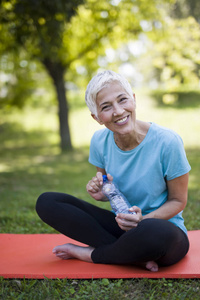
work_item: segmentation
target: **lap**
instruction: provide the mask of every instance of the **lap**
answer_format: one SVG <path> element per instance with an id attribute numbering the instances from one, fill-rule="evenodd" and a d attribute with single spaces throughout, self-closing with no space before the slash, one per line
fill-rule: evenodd
<path id="1" fill-rule="evenodd" d="M 112 244 L 94 250 L 92 256 L 93 261 L 97 263 L 132 264 L 140 262 L 155 261 L 160 265 L 167 266 L 176 263 L 186 255 L 189 245 L 186 234 L 179 228 L 167 220 L 157 219 L 144 219 L 139 223 L 137 227 L 128 231 L 122 235 Z"/>
<path id="2" fill-rule="evenodd" d="M 132 235 L 132 239 L 136 239 L 140 243 L 140 247 L 143 243 L 143 239 L 145 239 L 144 245 L 148 245 L 149 251 L 152 249 L 152 251 L 158 251 L 160 256 L 157 262 L 161 265 L 165 266 L 173 264 L 177 262 L 185 256 L 189 249 L 189 241 L 187 236 L 181 229 L 171 222 L 167 220 L 159 219 L 150 219 L 146 219 L 140 222 L 138 226 L 134 231 L 129 233 Z"/>
<path id="3" fill-rule="evenodd" d="M 68 208 L 73 209 L 73 207 L 79 208 L 79 213 L 83 212 L 86 213 L 92 217 L 106 230 L 117 238 L 122 235 L 124 231 L 120 229 L 115 219 L 115 215 L 112 211 L 105 209 L 99 207 L 88 202 L 78 198 L 69 194 L 56 192 L 46 192 L 39 196 L 36 207 L 37 211 L 38 210 L 42 209 L 44 213 L 48 210 L 52 210 L 52 214 L 56 206 L 60 206 L 60 209 L 64 209 L 67 213 Z"/>
<path id="4" fill-rule="evenodd" d="M 68 224 L 72 224 L 72 219 L 67 223 L 69 214 L 72 215 L 71 212 L 77 216 L 78 223 L 82 219 L 84 223 L 88 223 L 90 218 L 91 224 L 90 228 L 96 228 L 99 226 L 104 230 L 100 230 L 104 236 L 106 233 L 108 236 L 112 235 L 110 239 L 107 237 L 107 242 L 112 244 L 114 242 L 114 248 L 110 247 L 110 257 L 108 261 L 113 257 L 113 250 L 116 255 L 119 251 L 118 257 L 122 257 L 121 253 L 126 253 L 130 252 L 130 257 L 135 250 L 137 255 L 145 257 L 146 251 L 156 258 L 156 254 L 158 251 L 158 257 L 157 262 L 162 265 L 170 265 L 180 260 L 188 252 L 189 244 L 186 234 L 179 228 L 170 222 L 165 220 L 157 219 L 146 219 L 141 221 L 136 228 L 133 229 L 126 232 L 120 229 L 115 219 L 115 214 L 108 210 L 100 208 L 94 205 L 70 195 L 64 193 L 48 192 L 41 195 L 38 200 L 37 205 L 38 212 L 39 212 L 46 217 L 44 218 L 50 220 L 49 225 L 51 222 L 56 223 L 53 220 L 56 212 L 58 216 L 54 219 L 61 220 L 60 215 L 64 215 L 62 223 L 62 228 L 72 228 Z M 94 233 L 95 239 L 101 240 L 105 242 L 103 237 L 98 234 Z M 84 226 L 79 224 L 83 230 Z M 85 235 L 89 234 L 88 230 L 85 234 Z M 98 246 L 101 243 L 97 241 Z M 85 218 L 81 218 L 84 214 Z"/>

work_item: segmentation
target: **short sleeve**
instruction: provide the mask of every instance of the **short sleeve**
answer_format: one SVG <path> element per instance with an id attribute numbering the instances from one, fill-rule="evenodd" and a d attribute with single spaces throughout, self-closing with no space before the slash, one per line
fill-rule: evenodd
<path id="1" fill-rule="evenodd" d="M 101 145 L 100 141 L 98 137 L 98 132 L 95 132 L 91 140 L 90 147 L 89 158 L 89 162 L 97 167 L 104 169 L 103 157 L 101 149 Z"/>
<path id="2" fill-rule="evenodd" d="M 181 137 L 178 135 L 174 135 L 174 136 L 165 148 L 166 148 L 163 153 L 163 174 L 165 179 L 167 180 L 171 180 L 175 178 L 183 175 L 187 173 L 191 170 L 191 168 L 187 159 L 185 151 Z"/>

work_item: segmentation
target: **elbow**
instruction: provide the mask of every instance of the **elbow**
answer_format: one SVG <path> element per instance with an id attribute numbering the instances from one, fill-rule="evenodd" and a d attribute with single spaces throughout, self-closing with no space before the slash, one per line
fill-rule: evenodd
<path id="1" fill-rule="evenodd" d="M 187 204 L 187 198 L 184 198 L 180 199 L 176 199 L 176 202 L 179 209 L 179 212 L 184 210 Z"/>

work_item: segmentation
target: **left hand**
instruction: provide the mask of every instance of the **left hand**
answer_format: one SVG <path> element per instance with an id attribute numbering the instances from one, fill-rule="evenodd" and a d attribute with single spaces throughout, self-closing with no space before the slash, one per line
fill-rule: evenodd
<path id="1" fill-rule="evenodd" d="M 141 209 L 139 207 L 135 206 L 134 206 L 129 209 L 131 211 L 136 213 L 134 214 L 125 214 L 121 213 L 117 214 L 116 218 L 115 218 L 118 225 L 122 230 L 127 231 L 128 231 L 133 228 L 137 227 L 138 223 L 143 219 Z"/>

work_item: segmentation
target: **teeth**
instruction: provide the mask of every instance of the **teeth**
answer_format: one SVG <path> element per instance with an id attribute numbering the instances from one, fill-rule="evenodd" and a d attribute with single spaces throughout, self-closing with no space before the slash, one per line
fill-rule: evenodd
<path id="1" fill-rule="evenodd" d="M 123 123 L 127 118 L 128 117 L 124 117 L 123 119 L 117 121 L 117 123 Z"/>

